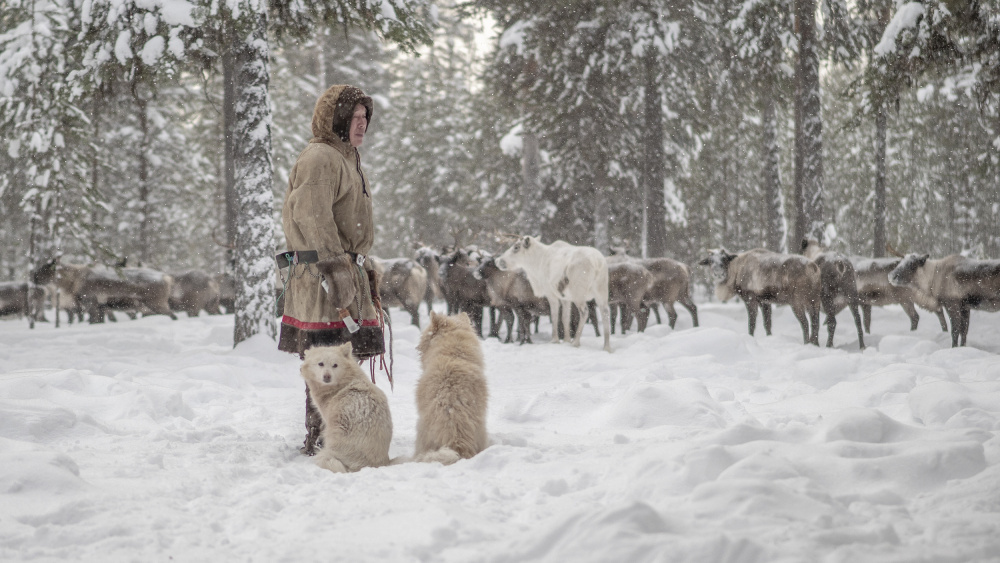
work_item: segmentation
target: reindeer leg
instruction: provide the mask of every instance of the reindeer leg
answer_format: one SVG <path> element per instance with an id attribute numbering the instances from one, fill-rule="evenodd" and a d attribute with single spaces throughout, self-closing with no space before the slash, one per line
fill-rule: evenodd
<path id="1" fill-rule="evenodd" d="M 809 316 L 811 331 L 810 343 L 818 346 L 819 321 L 820 315 L 820 308 L 818 304 L 814 302 L 809 312 Z"/>
<path id="2" fill-rule="evenodd" d="M 961 346 L 966 346 L 967 341 L 967 337 L 970 323 L 971 311 L 967 306 L 963 306 L 962 309 Z"/>
<path id="3" fill-rule="evenodd" d="M 615 326 L 617 321 L 618 313 L 618 306 L 614 305 L 610 305 L 610 329 L 612 334 L 616 333 L 615 332 Z M 626 312 L 624 308 L 622 308 L 622 332 L 624 335 L 625 331 L 624 325 L 625 325 Z"/>
<path id="4" fill-rule="evenodd" d="M 772 309 L 770 305 L 771 304 L 761 303 L 760 306 L 761 311 L 763 320 L 763 324 L 765 329 L 766 335 L 770 336 L 772 333 Z"/>
<path id="5" fill-rule="evenodd" d="M 861 305 L 861 312 L 863 316 L 863 328 L 865 332 L 870 334 L 871 309 L 871 305 Z M 912 326 L 912 319 L 911 324 Z M 913 330 L 913 328 L 910 329 Z"/>
<path id="6" fill-rule="evenodd" d="M 834 335 L 837 323 L 836 316 L 830 313 L 827 313 L 826 323 L 828 331 L 828 339 L 826 347 L 830 348 L 833 347 Z"/>
<path id="7" fill-rule="evenodd" d="M 900 303 L 910 320 L 911 325 L 910 330 L 912 331 L 916 330 L 919 322 L 919 315 L 916 308 L 912 302 L 908 302 L 904 303 Z"/>
<path id="8" fill-rule="evenodd" d="M 605 303 L 600 305 L 603 327 L 604 326 L 605 331 L 604 334 L 604 350 L 608 352 L 612 352 L 610 344 L 609 306 Z"/>
<path id="9" fill-rule="evenodd" d="M 945 319 L 945 312 L 940 309 L 935 313 L 939 320 L 940 325 L 942 329 L 942 332 L 948 332 L 949 328 L 947 323 Z"/>
<path id="10" fill-rule="evenodd" d="M 515 315 L 514 310 L 508 307 L 500 308 L 500 313 L 502 317 L 501 326 L 505 321 L 507 328 L 507 333 L 505 343 L 512 343 L 512 336 L 514 329 Z"/>
<path id="11" fill-rule="evenodd" d="M 865 344 L 863 338 L 864 330 L 863 332 L 862 322 L 859 311 L 857 305 L 851 305 L 850 308 L 852 315 L 854 319 L 858 334 L 859 342 L 859 346 L 861 350 L 865 349 Z"/>
<path id="12" fill-rule="evenodd" d="M 550 339 L 550 343 L 558 343 L 560 340 L 560 333 L 563 323 L 561 306 L 560 302 L 556 299 L 549 298 L 550 316 L 552 327 L 552 335 Z M 568 325 L 568 319 L 564 322 Z"/>
<path id="13" fill-rule="evenodd" d="M 567 342 L 571 342 L 573 330 L 572 321 L 572 310 L 573 304 L 567 301 L 560 301 L 563 333 L 562 332 L 563 339 Z"/>
<path id="14" fill-rule="evenodd" d="M 675 324 L 678 317 L 676 310 L 672 302 L 664 302 L 664 308 L 666 309 L 668 317 L 668 323 L 671 329 L 675 329 Z"/>
<path id="15" fill-rule="evenodd" d="M 651 307 L 657 307 L 656 302 L 650 303 L 641 302 L 636 316 L 637 318 L 637 332 L 644 332 L 647 326 Z"/>
<path id="16" fill-rule="evenodd" d="M 952 340 L 952 347 L 959 347 L 959 334 L 960 336 L 962 322 L 961 317 L 962 314 L 959 306 L 951 305 L 943 308 L 947 311 L 951 325 L 951 329 L 950 329 Z"/>
<path id="17" fill-rule="evenodd" d="M 804 344 L 808 344 L 811 343 L 810 336 L 810 327 L 809 320 L 807 317 L 806 312 L 804 307 L 794 306 L 792 308 L 794 315 L 800 324 L 803 334 Z"/>
<path id="18" fill-rule="evenodd" d="M 697 312 L 697 308 L 695 304 L 689 295 L 684 295 L 680 300 L 681 305 L 685 307 L 690 313 L 692 317 L 693 326 L 698 327 L 699 325 Z"/>
<path id="19" fill-rule="evenodd" d="M 530 314 L 522 307 L 517 307 L 514 311 L 517 323 L 517 340 L 519 344 L 530 343 Z"/>
<path id="20" fill-rule="evenodd" d="M 572 345 L 575 347 L 579 347 L 583 330 L 589 320 L 593 318 L 590 314 L 588 302 L 584 302 L 576 305 L 580 312 L 580 322 L 572 340 Z M 595 330 L 596 328 L 596 318 L 594 318 Z"/>
<path id="21" fill-rule="evenodd" d="M 602 336 L 598 327 L 597 310 L 597 306 L 596 301 L 592 300 L 587 302 L 588 318 L 594 326 L 595 330 L 596 336 Z M 582 332 L 582 327 L 586 324 L 581 322 L 581 334 Z"/>
<path id="22" fill-rule="evenodd" d="M 825 295 L 821 298 L 822 310 L 826 312 L 827 316 L 825 323 L 827 325 L 828 335 L 827 348 L 833 347 L 834 335 L 837 323 L 836 316 L 836 312 L 834 302 L 834 295 Z"/>
<path id="23" fill-rule="evenodd" d="M 753 336 L 756 328 L 757 304 L 757 300 L 748 297 L 745 301 L 748 317 L 748 327 L 749 335 Z"/>

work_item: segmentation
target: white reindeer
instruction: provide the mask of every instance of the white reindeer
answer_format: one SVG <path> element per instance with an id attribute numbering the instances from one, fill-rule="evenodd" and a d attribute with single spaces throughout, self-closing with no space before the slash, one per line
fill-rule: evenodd
<path id="1" fill-rule="evenodd" d="M 610 319 L 608 284 L 608 267 L 604 255 L 594 247 L 574 246 L 559 240 L 549 245 L 543 244 L 536 237 L 526 236 L 521 238 L 496 259 L 497 266 L 502 270 L 523 269 L 534 293 L 548 300 L 554 322 L 551 343 L 559 342 L 559 329 L 554 317 L 562 304 L 561 322 L 569 339 L 571 304 L 576 306 L 581 316 L 576 333 L 572 339 L 573 346 L 579 346 L 581 334 L 587 320 L 588 313 L 587 302 L 591 299 L 595 300 L 600 311 L 604 332 L 604 349 L 611 353 L 610 338 Z"/>

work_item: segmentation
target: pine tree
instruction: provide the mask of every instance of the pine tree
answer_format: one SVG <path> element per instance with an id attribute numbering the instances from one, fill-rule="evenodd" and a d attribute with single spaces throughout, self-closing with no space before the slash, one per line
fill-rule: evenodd
<path id="1" fill-rule="evenodd" d="M 75 37 L 73 30 L 78 14 L 70 3 L 59 0 L 15 0 L 5 9 L 0 29 L 0 136 L 15 173 L 0 183 L 0 192 L 10 192 L 28 226 L 19 244 L 18 272 L 26 277 L 46 260 L 59 258 L 63 252 L 65 227 L 69 219 L 69 189 L 80 170 L 81 160 L 74 138 L 82 133 L 81 113 L 74 102 L 74 83 L 67 75 L 75 69 Z M 28 314 L 33 328 L 34 315 Z"/>

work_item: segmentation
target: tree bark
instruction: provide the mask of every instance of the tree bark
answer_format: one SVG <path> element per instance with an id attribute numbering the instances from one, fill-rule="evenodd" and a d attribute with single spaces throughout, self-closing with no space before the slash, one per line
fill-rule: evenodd
<path id="1" fill-rule="evenodd" d="M 782 214 L 781 186 L 779 160 L 779 149 L 777 141 L 777 123 L 775 102 L 772 92 L 766 92 L 762 116 L 764 165 L 762 172 L 762 179 L 766 221 L 765 244 L 766 248 L 775 252 L 782 252 L 782 242 L 785 236 Z"/>
<path id="2" fill-rule="evenodd" d="M 795 4 L 798 33 L 797 95 L 799 99 L 797 117 L 801 124 L 797 128 L 796 151 L 801 153 L 801 188 L 804 216 L 796 230 L 798 235 L 800 225 L 805 235 L 816 237 L 821 242 L 825 230 L 823 190 L 822 129 L 818 50 L 815 18 L 816 0 L 796 0 Z"/>
<path id="3" fill-rule="evenodd" d="M 801 84 L 796 80 L 794 106 L 794 144 L 793 167 L 793 203 L 795 211 L 795 221 L 791 240 L 789 245 L 789 249 L 798 249 L 805 238 L 808 230 L 808 220 L 805 203 L 803 173 L 804 138 L 802 132 L 802 105 Z"/>
<path id="4" fill-rule="evenodd" d="M 235 259 L 235 248 L 237 232 L 237 223 L 238 209 L 235 176 L 235 162 L 236 158 L 234 137 L 236 121 L 235 111 L 236 101 L 237 62 L 235 53 L 232 48 L 227 48 L 222 56 L 221 60 L 223 71 L 223 132 L 224 140 L 224 216 L 226 255 L 226 263 L 231 268 Z M 228 45 L 236 45 L 236 36 L 227 25 L 225 32 L 229 38 Z"/>
<path id="5" fill-rule="evenodd" d="M 540 223 L 540 219 L 538 211 L 538 204 L 541 194 L 539 179 L 540 163 L 541 159 L 538 136 L 533 132 L 524 129 L 522 136 L 522 157 L 521 162 L 522 180 L 518 226 L 523 233 L 535 233 Z"/>
<path id="6" fill-rule="evenodd" d="M 599 170 L 594 182 L 593 235 L 593 246 L 605 254 L 608 254 L 610 249 L 610 243 L 608 223 L 609 218 L 608 181 L 607 175 L 603 166 Z"/>
<path id="7" fill-rule="evenodd" d="M 644 123 L 643 162 L 641 168 L 643 207 L 643 230 L 642 257 L 664 257 L 667 250 L 665 187 L 665 162 L 663 114 L 658 78 L 657 60 L 654 51 L 650 47 L 645 54 L 644 68 L 645 74 Z"/>
<path id="8" fill-rule="evenodd" d="M 887 146 L 886 142 L 887 128 L 887 123 L 885 107 L 881 106 L 877 108 L 875 117 L 876 127 L 875 150 L 875 164 L 874 209 L 873 258 L 885 257 L 886 249 L 886 158 Z"/>
<path id="9" fill-rule="evenodd" d="M 130 91 L 137 110 L 140 139 L 138 150 L 138 198 L 139 226 L 137 255 L 133 265 L 137 266 L 146 262 L 150 255 L 151 246 L 150 235 L 151 226 L 150 215 L 151 208 L 150 201 L 149 169 L 150 165 L 149 158 L 151 139 L 148 110 L 148 100 L 142 97 L 138 91 L 139 86 L 137 77 L 133 77 L 130 83 Z"/>
<path id="10" fill-rule="evenodd" d="M 263 331 L 273 338 L 277 335 L 274 314 L 274 240 L 271 141 L 271 108 L 268 90 L 269 80 L 266 6 L 260 5 L 244 14 L 247 40 L 236 45 L 237 75 L 235 83 L 235 128 L 234 133 L 236 194 L 238 206 L 235 271 L 237 282 L 234 346 Z"/>

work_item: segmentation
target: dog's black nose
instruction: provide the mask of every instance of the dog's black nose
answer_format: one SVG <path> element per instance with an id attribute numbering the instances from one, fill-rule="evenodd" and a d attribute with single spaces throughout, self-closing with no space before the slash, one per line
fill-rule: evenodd
<path id="1" fill-rule="evenodd" d="M 324 383 L 330 383 L 331 379 L 331 375 L 327 374 L 323 376 L 323 379 Z"/>

